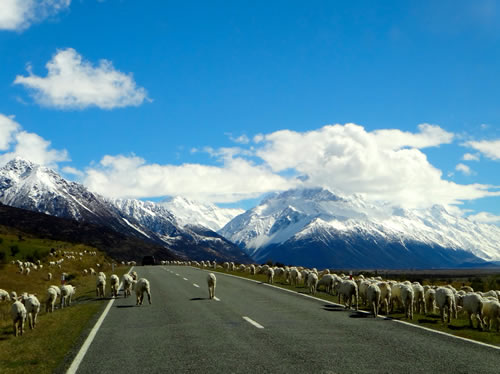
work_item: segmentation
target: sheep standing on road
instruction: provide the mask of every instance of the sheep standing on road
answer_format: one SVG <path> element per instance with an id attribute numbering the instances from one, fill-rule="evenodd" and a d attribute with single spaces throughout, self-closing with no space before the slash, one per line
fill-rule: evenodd
<path id="1" fill-rule="evenodd" d="M 207 278 L 207 281 L 209 293 L 209 299 L 213 299 L 215 297 L 216 279 L 215 275 L 212 273 L 210 273 Z"/>
<path id="2" fill-rule="evenodd" d="M 413 312 L 414 294 L 412 286 L 404 283 L 400 285 L 401 299 L 404 309 L 406 318 L 411 319 L 413 319 Z"/>
<path id="3" fill-rule="evenodd" d="M 386 282 L 380 282 L 377 284 L 381 291 L 381 295 L 380 297 L 382 306 L 385 306 L 386 313 L 386 317 L 389 313 L 389 309 L 391 300 L 391 286 Z"/>
<path id="4" fill-rule="evenodd" d="M 117 297 L 118 295 L 119 279 L 117 275 L 113 274 L 112 276 L 111 274 L 110 281 L 111 293 L 112 297 Z"/>
<path id="5" fill-rule="evenodd" d="M 104 298 L 105 291 L 106 281 L 105 277 L 99 276 L 98 277 L 96 281 L 96 295 L 99 297 Z"/>
<path id="6" fill-rule="evenodd" d="M 123 286 L 124 297 L 127 297 L 131 295 L 131 291 L 134 280 L 131 275 L 127 274 L 124 274 L 122 278 Z"/>
<path id="7" fill-rule="evenodd" d="M 25 306 L 21 303 L 22 302 L 17 300 L 12 304 L 11 309 L 11 315 L 13 323 L 14 333 L 14 334 L 17 338 L 18 335 L 23 335 L 24 329 L 24 323 L 26 319 L 27 315 L 27 312 Z"/>
<path id="8" fill-rule="evenodd" d="M 136 305 L 142 305 L 143 302 L 144 292 L 146 292 L 148 297 L 149 304 L 151 304 L 150 284 L 148 280 L 144 278 L 140 278 L 138 281 L 134 282 L 134 286 L 136 295 Z"/>

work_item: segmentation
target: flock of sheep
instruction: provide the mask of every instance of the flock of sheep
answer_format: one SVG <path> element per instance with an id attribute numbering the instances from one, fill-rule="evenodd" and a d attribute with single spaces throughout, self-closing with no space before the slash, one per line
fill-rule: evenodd
<path id="1" fill-rule="evenodd" d="M 397 309 L 403 309 L 406 319 L 413 319 L 413 313 L 432 313 L 439 310 L 442 322 L 450 323 L 453 318 L 457 319 L 459 311 L 467 314 L 470 326 L 473 327 L 473 319 L 477 320 L 477 328 L 491 330 L 493 326 L 499 332 L 500 322 L 500 290 L 493 290 L 486 292 L 475 292 L 470 286 L 465 286 L 458 290 L 451 285 L 439 286 L 422 285 L 418 282 L 385 280 L 380 277 L 365 278 L 362 274 L 354 278 L 343 274 L 331 274 L 328 269 L 318 272 L 316 268 L 308 269 L 301 267 L 272 267 L 268 265 L 236 265 L 232 262 L 225 262 L 221 265 L 210 261 L 169 262 L 163 261 L 164 265 L 170 264 L 187 265 L 230 271 L 244 272 L 251 275 L 264 274 L 271 285 L 276 279 L 280 279 L 285 283 L 293 286 L 304 285 L 310 294 L 315 294 L 321 288 L 330 295 L 338 295 L 338 303 L 342 301 L 347 308 L 353 307 L 357 310 L 360 306 L 368 307 L 375 318 L 382 311 L 387 315 Z"/>

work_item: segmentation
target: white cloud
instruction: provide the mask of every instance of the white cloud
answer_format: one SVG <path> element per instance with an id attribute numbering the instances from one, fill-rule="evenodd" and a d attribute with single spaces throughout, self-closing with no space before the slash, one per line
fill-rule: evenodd
<path id="1" fill-rule="evenodd" d="M 492 224 L 496 224 L 500 223 L 500 216 L 495 215 L 487 212 L 480 212 L 480 213 L 473 215 L 468 216 L 467 218 L 475 222 Z"/>
<path id="2" fill-rule="evenodd" d="M 44 139 L 37 134 L 24 131 L 20 125 L 12 120 L 12 117 L 6 117 L 0 113 L 0 146 L 0 150 L 5 152 L 0 154 L 0 165 L 3 165 L 9 161 L 17 157 L 29 160 L 36 163 L 54 168 L 58 168 L 56 163 L 69 160 L 68 154 L 66 150 L 57 150 L 51 148 L 51 142 Z"/>
<path id="3" fill-rule="evenodd" d="M 462 159 L 466 161 L 479 161 L 480 159 L 480 157 L 478 153 L 473 154 L 469 153 L 467 153 L 463 155 Z"/>
<path id="4" fill-rule="evenodd" d="M 68 8 L 70 6 L 71 0 L 0 0 L 0 30 L 20 31 L 28 28 L 31 24 L 42 21 L 42 20 Z"/>
<path id="5" fill-rule="evenodd" d="M 468 166 L 464 164 L 460 163 L 456 165 L 455 170 L 462 172 L 464 175 L 469 176 L 472 174 L 472 171 L 469 166 Z"/>
<path id="6" fill-rule="evenodd" d="M 486 141 L 470 141 L 463 144 L 463 145 L 474 149 L 482 153 L 484 156 L 493 160 L 500 160 L 500 139 L 495 140 Z"/>
<path id="7" fill-rule="evenodd" d="M 48 72 L 46 77 L 35 76 L 28 68 L 29 76 L 17 76 L 14 83 L 23 85 L 30 90 L 34 98 L 40 105 L 64 109 L 73 108 L 81 109 L 94 106 L 104 109 L 111 109 L 119 107 L 136 106 L 142 104 L 144 100 L 148 100 L 145 89 L 136 85 L 131 74 L 125 74 L 115 69 L 110 61 L 100 60 L 98 66 L 94 67 L 72 48 L 59 50 L 46 65 Z"/>
<path id="8" fill-rule="evenodd" d="M 230 140 L 236 143 L 241 144 L 247 144 L 251 141 L 250 140 L 247 135 L 244 134 L 240 136 L 235 138 L 230 134 L 226 134 L 229 136 Z"/>
<path id="9" fill-rule="evenodd" d="M 4 115 L 0 114 L 0 151 L 8 150 L 11 144 L 14 140 L 14 135 L 19 131 L 20 127 L 18 123 L 14 121 L 14 117 L 12 116 L 8 117 Z"/>
<path id="10" fill-rule="evenodd" d="M 179 166 L 169 165 L 147 164 L 144 159 L 136 156 L 104 156 L 97 167 L 87 168 L 84 184 L 90 189 L 106 196 L 137 198 L 171 195 L 182 195 L 202 201 L 221 202 L 235 202 L 243 199 L 254 198 L 270 191 L 284 190 L 292 186 L 288 180 L 273 173 L 264 166 L 257 166 L 248 161 L 241 158 L 226 159 L 223 166 L 211 166 L 196 164 L 184 164 Z"/>
<path id="11" fill-rule="evenodd" d="M 62 171 L 63 172 L 67 174 L 74 175 L 78 177 L 80 177 L 84 176 L 84 173 L 77 169 L 72 167 L 66 166 L 61 169 Z"/>
<path id="12" fill-rule="evenodd" d="M 429 163 L 425 154 L 420 151 L 418 147 L 438 146 L 451 141 L 453 135 L 435 126 L 425 125 L 419 126 L 420 132 L 416 134 L 404 133 L 398 130 L 383 130 L 368 132 L 361 126 L 353 124 L 329 125 L 317 130 L 303 133 L 286 130 L 278 131 L 264 136 L 257 154 L 276 173 L 292 170 L 308 177 L 307 184 L 323 186 L 348 193 L 363 193 L 372 199 L 385 200 L 395 204 L 410 207 L 423 207 L 438 203 L 443 204 L 457 204 L 464 200 L 470 200 L 487 196 L 500 195 L 495 191 L 490 191 L 490 186 L 477 184 L 461 185 L 442 179 L 442 172 Z"/>

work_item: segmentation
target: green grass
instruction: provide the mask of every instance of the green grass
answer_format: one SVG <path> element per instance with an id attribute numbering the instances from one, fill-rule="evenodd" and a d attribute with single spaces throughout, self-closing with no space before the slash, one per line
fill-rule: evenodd
<path id="1" fill-rule="evenodd" d="M 496 332 L 494 327 L 492 331 L 481 331 L 476 328 L 470 328 L 466 315 L 458 314 L 458 319 L 452 319 L 451 324 L 443 324 L 439 314 L 420 314 L 414 313 L 413 321 L 406 319 L 404 313 L 396 309 L 395 313 L 389 314 L 388 318 L 404 321 L 409 323 L 444 332 L 457 336 L 470 339 L 477 341 L 494 345 L 500 346 L 500 333 Z M 253 276 L 247 273 L 236 271 L 231 272 L 220 269 L 214 271 L 222 273 L 235 275 L 241 277 L 263 282 L 267 282 L 267 277 L 261 274 L 257 274 Z M 307 288 L 302 285 L 296 286 L 292 286 L 281 279 L 277 279 L 272 285 L 300 293 L 309 294 Z M 338 296 L 334 296 L 322 291 L 317 291 L 315 297 L 331 302 L 338 303 Z M 370 310 L 366 307 L 361 307 L 358 309 L 367 311 Z M 381 314 L 385 317 L 385 310 Z M 477 326 L 476 321 L 474 321 L 474 326 Z"/>
<path id="2" fill-rule="evenodd" d="M 88 246 L 35 238 L 4 227 L 0 226 L 0 250 L 7 248 L 7 256 L 4 260 L 7 264 L 0 265 L 0 288 L 10 292 L 14 290 L 19 294 L 25 292 L 36 294 L 41 303 L 41 310 L 38 316 L 38 322 L 35 330 L 30 330 L 26 321 L 24 336 L 14 337 L 10 313 L 11 302 L 0 302 L 0 373 L 51 373 L 62 365 L 66 356 L 79 340 L 82 334 L 96 314 L 102 310 L 107 300 L 100 300 L 95 297 L 95 276 L 83 275 L 83 270 L 92 267 L 97 271 L 104 271 L 108 278 L 112 274 L 111 259 L 99 251 L 96 256 L 84 255 L 81 261 L 79 256 L 74 260 L 65 259 L 60 268 L 48 266 L 48 262 L 62 258 L 62 251 L 82 252 L 86 251 L 96 251 L 96 249 Z M 56 310 L 52 313 L 45 313 L 46 290 L 51 284 L 60 285 L 63 271 L 69 275 L 69 284 L 76 286 L 76 294 L 70 307 Z M 31 271 L 30 275 L 19 274 L 17 265 L 11 265 L 11 261 L 17 259 L 24 261 L 37 250 L 44 268 Z M 116 266 L 114 273 L 121 277 L 129 268 L 125 266 Z M 9 248 L 14 245 L 19 248 L 19 253 L 12 257 Z M 54 257 L 48 255 L 53 247 L 59 254 Z M 51 281 L 46 280 L 49 270 L 53 276 Z M 101 264 L 101 269 L 96 267 L 97 263 Z M 109 287 L 105 290 L 109 293 Z"/>

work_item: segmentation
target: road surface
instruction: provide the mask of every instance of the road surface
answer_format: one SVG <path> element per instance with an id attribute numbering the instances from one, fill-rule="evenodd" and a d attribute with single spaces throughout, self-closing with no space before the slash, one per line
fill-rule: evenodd
<path id="1" fill-rule="evenodd" d="M 78 368 L 77 373 L 107 373 L 119 371 L 141 373 L 321 373 L 500 373 L 500 351 L 487 347 L 379 318 L 375 318 L 303 296 L 258 283 L 217 273 L 216 300 L 209 300 L 206 279 L 208 272 L 196 268 L 175 266 L 134 267 L 140 277 L 146 277 L 151 283 L 152 305 L 147 304 L 147 296 L 142 306 L 135 307 L 135 294 L 128 298 L 121 297 L 115 300 Z"/>

